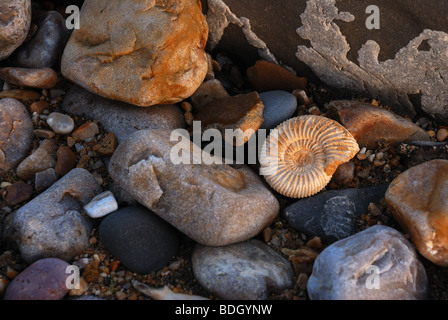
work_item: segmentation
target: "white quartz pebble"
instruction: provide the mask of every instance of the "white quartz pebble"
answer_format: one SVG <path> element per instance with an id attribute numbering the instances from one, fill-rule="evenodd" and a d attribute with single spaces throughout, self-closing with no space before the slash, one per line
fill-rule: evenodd
<path id="1" fill-rule="evenodd" d="M 99 218 L 103 217 L 108 214 L 117 210 L 118 208 L 118 204 L 113 194 L 109 191 L 105 191 L 92 199 L 84 208 L 87 214 L 92 218 Z"/>

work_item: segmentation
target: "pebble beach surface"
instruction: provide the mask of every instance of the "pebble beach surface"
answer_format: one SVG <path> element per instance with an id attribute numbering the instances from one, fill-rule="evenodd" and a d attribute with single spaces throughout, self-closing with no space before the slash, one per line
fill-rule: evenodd
<path id="1" fill-rule="evenodd" d="M 66 9 L 51 1 L 7 0 L 17 22 L 0 30 L 0 298 L 6 300 L 177 300 L 200 299 L 223 300 L 382 300 L 444 300 L 448 298 L 448 217 L 448 127 L 423 112 L 412 118 L 393 112 L 390 107 L 369 97 L 337 92 L 264 60 L 248 65 L 234 58 L 231 52 L 206 50 L 207 26 L 197 1 L 179 1 L 179 7 L 155 7 L 141 12 L 138 1 L 122 1 L 131 16 L 117 24 L 117 28 L 128 22 L 156 21 L 167 42 L 156 46 L 166 51 L 161 58 L 148 62 L 146 54 L 153 42 L 116 29 L 113 34 L 121 33 L 120 42 L 103 36 L 103 27 L 121 11 L 105 2 L 85 1 L 86 24 L 72 32 L 65 27 Z M 325 187 L 311 197 L 293 198 L 278 193 L 259 173 L 260 163 L 205 164 L 176 164 L 170 161 L 170 151 L 179 144 L 169 138 L 174 129 L 193 134 L 194 121 L 200 119 L 204 130 L 251 129 L 253 139 L 294 117 L 319 116 L 339 123 L 356 141 L 360 149 L 351 159 L 338 165 Z M 166 29 L 167 22 L 161 10 L 177 16 L 177 31 L 185 29 L 184 39 Z M 80 272 L 78 286 L 67 285 L 67 266 Z M 232 145 L 235 149 L 249 145 L 250 136 Z M 92 21 L 99 7 L 110 9 L 99 19 Z M 80 57 L 97 57 L 101 63 L 93 66 Z M 377 288 L 370 272 L 377 274 L 381 285 Z M 210 140 L 202 142 L 202 150 L 210 150 Z M 180 49 L 169 46 L 169 41 L 184 46 Z"/>

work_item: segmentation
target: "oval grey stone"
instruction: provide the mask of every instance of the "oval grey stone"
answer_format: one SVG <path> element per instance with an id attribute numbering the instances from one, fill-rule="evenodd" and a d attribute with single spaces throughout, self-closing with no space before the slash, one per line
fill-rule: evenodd
<path id="1" fill-rule="evenodd" d="M 394 229 L 383 225 L 377 225 L 350 237 L 339 241 L 326 248 L 317 258 L 314 264 L 313 271 L 308 283 L 307 288 L 310 299 L 315 300 L 410 300 L 423 299 L 427 296 L 428 282 L 426 272 L 412 245 L 401 233 Z"/>
<path id="2" fill-rule="evenodd" d="M 268 298 L 270 292 L 287 288 L 292 287 L 294 272 L 290 263 L 284 258 L 264 243 L 258 240 L 253 239 L 248 241 L 227 246 L 221 247 L 208 247 L 199 245 L 195 248 L 192 256 L 193 270 L 195 276 L 201 285 L 212 293 L 223 299 L 232 300 L 263 300 Z"/>

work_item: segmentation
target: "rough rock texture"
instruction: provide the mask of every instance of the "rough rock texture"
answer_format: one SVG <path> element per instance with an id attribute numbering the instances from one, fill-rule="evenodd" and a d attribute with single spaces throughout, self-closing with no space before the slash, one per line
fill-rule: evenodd
<path id="1" fill-rule="evenodd" d="M 9 57 L 23 42 L 26 38 L 31 24 L 31 0 L 3 0 L 0 4 L 0 60 L 3 60 Z"/>
<path id="2" fill-rule="evenodd" d="M 86 89 L 105 97 L 140 106 L 175 103 L 189 97 L 203 81 L 207 72 L 207 58 L 204 50 L 208 35 L 208 26 L 201 10 L 200 0 L 182 0 L 174 2 L 168 0 L 144 1 L 130 0 L 121 2 L 104 0 L 98 1 L 86 0 L 81 10 L 81 28 L 73 32 L 63 54 L 61 67 L 63 75 Z"/>
<path id="3" fill-rule="evenodd" d="M 448 123 L 447 102 L 447 67 L 448 25 L 445 13 L 448 11 L 448 3 L 435 0 L 419 0 L 377 1 L 373 3 L 355 0 L 281 0 L 273 2 L 269 0 L 208 0 L 207 20 L 210 26 L 210 44 L 217 50 L 231 52 L 250 64 L 261 57 L 265 60 L 274 61 L 294 69 L 298 74 L 313 78 L 317 77 L 330 86 L 370 95 L 385 104 L 392 105 L 396 112 L 414 114 L 421 106 L 424 111 Z M 377 5 L 379 10 L 380 29 L 368 29 L 366 23 L 371 15 L 365 11 L 369 5 Z M 249 31 L 252 37 L 247 37 Z"/>
<path id="4" fill-rule="evenodd" d="M 383 198 L 389 185 L 373 187 L 358 189 L 332 190 L 323 192 L 315 196 L 300 200 L 288 206 L 282 213 L 292 227 L 305 234 L 312 236 L 319 236 L 324 241 L 331 243 L 345 238 L 354 234 L 357 220 L 362 214 L 367 213 L 368 206 L 372 202 L 376 202 Z"/>
<path id="5" fill-rule="evenodd" d="M 65 273 L 69 264 L 63 260 L 52 258 L 46 258 L 33 263 L 12 280 L 13 281 L 9 284 L 5 293 L 4 300 L 61 300 L 69 291 L 66 285 L 67 278 L 71 273 Z"/>
<path id="6" fill-rule="evenodd" d="M 31 145 L 33 134 L 33 124 L 26 108 L 22 103 L 14 99 L 7 98 L 0 100 L 0 175 L 16 167 L 26 155 Z"/>
<path id="7" fill-rule="evenodd" d="M 110 214 L 101 221 L 99 232 L 100 241 L 110 252 L 120 260 L 120 262 L 132 271 L 138 273 L 145 274 L 157 271 L 167 265 L 173 257 L 177 254 L 179 246 L 178 233 L 171 225 L 146 208 L 138 206 L 139 207 L 126 207 Z"/>
<path id="8" fill-rule="evenodd" d="M 307 289 L 310 299 L 315 300 L 406 300 L 425 299 L 427 294 L 428 286 L 426 271 L 419 260 L 413 247 L 403 235 L 394 229 L 386 226 L 377 225 L 348 238 L 339 241 L 326 248 L 315 260 L 312 274 L 308 281 Z"/>
<path id="9" fill-rule="evenodd" d="M 33 69 L 19 68 L 11 67 L 5 68 L 0 68 L 0 78 L 9 83 L 20 86 L 28 87 L 43 88 L 47 89 L 55 87 L 58 80 L 57 74 L 52 68 Z"/>
<path id="10" fill-rule="evenodd" d="M 125 140 L 129 135 L 138 130 L 147 129 L 174 129 L 186 127 L 185 119 L 180 108 L 174 105 L 153 106 L 150 108 L 141 108 L 121 102 L 106 99 L 74 85 L 67 93 L 64 99 L 63 106 L 64 111 L 74 115 L 83 116 L 93 120 L 97 120 L 103 127 L 106 130 L 114 133 L 119 142 Z"/>
<path id="11" fill-rule="evenodd" d="M 101 188 L 91 174 L 83 169 L 74 169 L 44 192 L 13 213 L 9 214 L 6 218 L 3 237 L 9 243 L 17 246 L 23 259 L 28 263 L 30 263 L 42 258 L 53 257 L 68 261 L 85 249 L 89 244 L 91 226 L 88 219 L 83 212 L 83 205 L 87 204 L 95 195 L 101 192 Z"/>
<path id="12" fill-rule="evenodd" d="M 409 231 L 412 241 L 416 246 L 419 253 L 434 263 L 443 266 L 448 266 L 448 160 L 432 160 L 412 168 L 399 175 L 391 184 L 386 194 L 386 200 L 388 205 L 392 211 L 395 218 L 400 224 L 404 228 Z"/>
<path id="13" fill-rule="evenodd" d="M 395 145 L 403 142 L 412 141 L 429 141 L 430 137 L 425 131 L 411 121 L 397 115 L 392 112 L 370 104 L 346 100 L 339 100 L 330 102 L 328 107 L 330 111 L 334 113 L 343 126 L 347 128 L 357 141 L 360 147 L 366 147 L 370 149 L 374 149 L 378 146 L 378 142 L 385 142 L 391 145 Z"/>
<path id="14" fill-rule="evenodd" d="M 200 245 L 196 246 L 193 252 L 192 257 L 193 271 L 196 278 L 203 287 L 222 299 L 229 300 L 266 300 L 269 296 L 270 292 L 287 288 L 292 287 L 293 283 L 294 272 L 292 266 L 288 261 L 265 244 L 257 239 L 222 247 L 207 247 Z"/>
<path id="15" fill-rule="evenodd" d="M 59 59 L 66 41 L 65 19 L 58 11 L 49 11 L 43 15 L 38 23 L 38 29 L 32 38 L 22 46 L 13 54 L 12 58 L 14 66 L 28 68 L 54 68 Z"/>
<path id="16" fill-rule="evenodd" d="M 252 238 L 272 222 L 279 210 L 278 202 L 258 176 L 245 166 L 235 169 L 224 164 L 215 164 L 219 160 L 204 152 L 183 135 L 172 137 L 174 141 L 170 141 L 171 130 L 142 130 L 135 133 L 126 141 L 120 144 L 111 159 L 109 166 L 110 176 L 118 183 L 135 199 L 194 240 L 204 245 L 217 246 L 239 242 Z"/>

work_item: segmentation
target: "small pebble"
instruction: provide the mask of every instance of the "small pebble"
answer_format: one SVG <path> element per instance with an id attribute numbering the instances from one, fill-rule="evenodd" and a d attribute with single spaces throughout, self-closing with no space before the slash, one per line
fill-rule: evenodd
<path id="1" fill-rule="evenodd" d="M 47 258 L 45 259 L 38 260 L 29 266 L 11 281 L 7 288 L 4 296 L 4 300 L 60 300 L 67 294 L 68 290 L 66 283 L 67 276 L 66 269 L 69 265 L 68 263 L 60 259 L 52 258 Z"/>
<path id="2" fill-rule="evenodd" d="M 72 133 L 72 137 L 77 141 L 91 141 L 98 133 L 99 135 L 99 129 L 97 124 L 93 122 L 89 122 L 81 126 Z"/>
<path id="3" fill-rule="evenodd" d="M 38 193 L 41 193 L 47 189 L 51 186 L 56 182 L 58 178 L 58 174 L 56 172 L 53 168 L 47 168 L 49 169 L 36 173 L 35 178 L 35 188 Z"/>
<path id="4" fill-rule="evenodd" d="M 437 138 L 439 142 L 441 142 L 445 141 L 448 137 L 448 129 L 442 128 L 443 129 L 439 129 L 437 133 Z"/>
<path id="5" fill-rule="evenodd" d="M 35 136 L 41 139 L 51 139 L 55 136 L 55 132 L 49 130 L 39 129 L 35 129 L 34 132 Z"/>
<path id="6" fill-rule="evenodd" d="M 87 214 L 92 218 L 99 218 L 103 217 L 112 212 L 116 211 L 118 208 L 118 204 L 113 194 L 109 191 L 106 191 L 94 197 L 84 208 Z"/>
<path id="7" fill-rule="evenodd" d="M 55 133 L 60 134 L 67 134 L 73 131 L 74 127 L 74 123 L 73 119 L 69 116 L 61 113 L 55 112 L 53 112 L 48 116 L 47 123 L 53 130 Z"/>
<path id="8" fill-rule="evenodd" d="M 295 96 L 288 92 L 279 90 L 275 90 L 273 91 L 268 91 L 260 93 L 259 96 L 264 106 L 263 115 L 264 121 L 260 128 L 263 129 L 271 129 L 275 127 L 284 121 L 288 119 L 293 115 L 297 108 L 297 100 Z"/>

